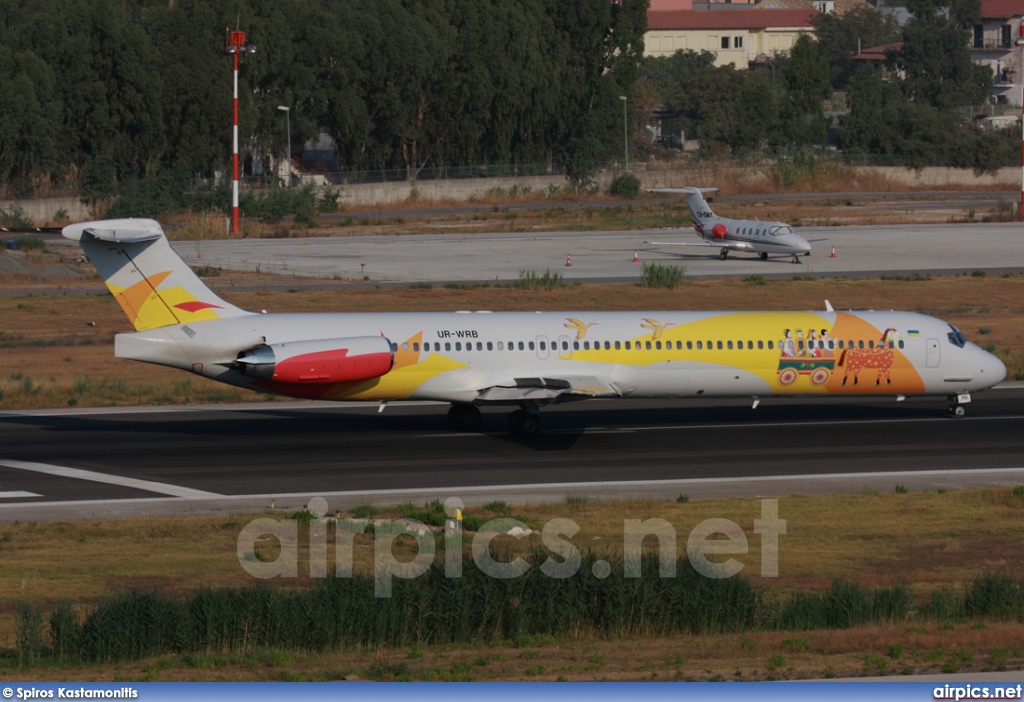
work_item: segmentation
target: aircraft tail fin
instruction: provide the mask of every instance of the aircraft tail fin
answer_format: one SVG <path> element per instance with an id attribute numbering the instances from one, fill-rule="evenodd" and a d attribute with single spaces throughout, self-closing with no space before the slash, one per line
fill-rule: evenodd
<path id="1" fill-rule="evenodd" d="M 695 221 L 701 221 L 714 216 L 713 212 L 703 196 L 704 193 L 718 192 L 718 188 L 706 188 L 685 187 L 681 188 L 670 188 L 648 189 L 648 192 L 661 193 L 684 194 L 692 216 Z"/>
<path id="2" fill-rule="evenodd" d="M 80 223 L 67 226 L 61 231 L 64 237 L 78 242 L 138 332 L 170 325 L 251 314 L 223 300 L 213 293 L 172 249 L 159 223 L 151 219 L 120 219 Z"/>

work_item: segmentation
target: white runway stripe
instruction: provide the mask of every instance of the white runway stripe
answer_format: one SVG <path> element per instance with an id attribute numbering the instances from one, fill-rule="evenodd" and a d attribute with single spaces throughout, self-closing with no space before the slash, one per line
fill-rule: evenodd
<path id="1" fill-rule="evenodd" d="M 35 493 L 24 491 L 0 491 L 0 499 L 11 499 L 35 497 L 40 497 L 41 495 Z"/>
<path id="2" fill-rule="evenodd" d="M 5 459 L 0 459 L 0 465 L 22 470 L 31 471 L 55 476 L 122 486 L 171 496 L 189 498 L 199 498 L 222 497 L 217 494 L 190 488 L 137 479 L 54 465 Z"/>

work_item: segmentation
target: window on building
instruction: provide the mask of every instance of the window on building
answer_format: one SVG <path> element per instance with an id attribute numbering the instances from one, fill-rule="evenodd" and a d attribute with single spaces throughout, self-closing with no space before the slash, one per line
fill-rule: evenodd
<path id="1" fill-rule="evenodd" d="M 729 49 L 730 47 L 730 42 L 729 37 L 725 36 L 724 36 L 722 37 L 721 38 L 721 48 L 724 49 Z"/>
<path id="2" fill-rule="evenodd" d="M 737 49 L 743 48 L 743 36 L 735 36 L 733 39 L 733 47 Z"/>

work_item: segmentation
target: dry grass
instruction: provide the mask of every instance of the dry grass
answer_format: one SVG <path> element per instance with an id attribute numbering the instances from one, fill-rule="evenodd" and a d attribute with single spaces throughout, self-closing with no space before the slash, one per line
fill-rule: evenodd
<path id="1" fill-rule="evenodd" d="M 908 309 L 936 315 L 958 326 L 974 342 L 996 349 L 1008 365 L 1010 378 L 1024 378 L 1024 275 L 1004 277 L 968 276 L 914 280 L 838 279 L 761 281 L 709 280 L 691 282 L 676 290 L 642 288 L 635 285 L 582 285 L 547 291 L 512 288 L 400 289 L 290 292 L 278 290 L 232 293 L 229 286 L 236 278 L 211 279 L 225 297 L 247 309 L 266 309 L 271 312 L 378 311 L 448 311 L 457 309 L 534 310 L 583 309 L 632 310 L 671 309 L 746 309 L 754 296 L 764 309 L 804 309 L 829 299 L 837 309 Z M 129 329 L 121 310 L 107 293 L 92 295 L 31 294 L 0 296 L 0 316 L 5 322 L 0 334 L 0 360 L 6 372 L 0 377 L 1 409 L 132 404 L 182 404 L 215 401 L 258 400 L 259 396 L 169 369 L 118 360 L 113 355 L 113 335 Z"/>
<path id="2" fill-rule="evenodd" d="M 1024 664 L 1024 624 L 974 621 L 958 624 L 911 620 L 894 624 L 865 626 L 840 631 L 776 632 L 603 641 L 532 638 L 488 646 L 472 645 L 307 655 L 267 652 L 244 655 L 169 656 L 144 662 L 69 669 L 18 671 L 18 677 L 87 679 L 240 680 L 305 679 L 337 679 L 353 673 L 366 678 L 375 662 L 393 664 L 376 668 L 416 679 L 613 679 L 759 679 L 890 674 L 906 670 L 1014 669 Z M 1007 488 L 964 491 L 779 498 L 779 516 L 787 520 L 787 533 L 780 537 L 780 578 L 759 581 L 771 588 L 817 588 L 839 577 L 871 587 L 909 581 L 920 599 L 932 587 L 965 583 L 982 572 L 1001 570 L 1019 579 L 1024 573 L 1019 541 L 1024 502 Z M 6 569 L 0 592 L 0 645 L 13 645 L 12 601 L 29 600 L 48 606 L 66 598 L 88 607 L 108 592 L 139 588 L 179 595 L 199 588 L 253 585 L 236 560 L 236 538 L 251 516 L 231 516 L 8 525 L 0 529 L 0 553 Z M 714 516 L 734 520 L 748 536 L 750 553 L 736 557 L 746 564 L 744 573 L 758 581 L 759 538 L 753 534 L 753 520 L 760 516 L 760 501 L 746 498 L 725 500 L 597 502 L 573 502 L 513 507 L 509 511 L 536 529 L 554 517 L 570 518 L 582 528 L 572 541 L 581 549 L 617 554 L 621 546 L 623 519 L 659 517 L 672 523 L 681 541 L 698 522 Z M 372 547 L 369 536 L 359 536 L 355 552 L 357 571 L 370 572 Z M 536 536 L 520 541 L 510 540 L 509 547 L 523 554 L 540 543 Z M 308 555 L 300 545 L 299 573 L 307 572 Z M 492 514 L 471 506 L 466 513 L 487 517 Z M 384 508 L 381 517 L 392 518 L 400 513 Z M 308 577 L 282 584 L 306 586 Z M 10 678 L 0 665 L 0 679 Z"/>

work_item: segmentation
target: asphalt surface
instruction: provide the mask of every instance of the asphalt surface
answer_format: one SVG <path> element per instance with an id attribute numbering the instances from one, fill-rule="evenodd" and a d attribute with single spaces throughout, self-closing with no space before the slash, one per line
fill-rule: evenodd
<path id="1" fill-rule="evenodd" d="M 470 503 L 501 499 L 509 502 L 562 500 L 568 493 L 593 496 L 692 496 L 761 495 L 894 489 L 896 482 L 913 489 L 1024 484 L 1024 386 L 1014 385 L 978 395 L 963 420 L 947 419 L 943 399 L 892 400 L 768 399 L 753 411 L 747 401 L 593 401 L 544 410 L 544 433 L 532 440 L 513 439 L 504 432 L 504 411 L 486 411 L 483 433 L 459 434 L 447 430 L 444 405 L 391 405 L 381 414 L 375 406 L 275 403 L 203 408 L 94 410 L 0 414 L 0 522 L 250 509 L 300 507 L 316 495 L 326 497 L 332 510 L 363 503 L 417 501 L 456 496 Z"/>
<path id="2" fill-rule="evenodd" d="M 173 247 L 190 265 L 285 274 L 332 282 L 359 282 L 363 284 L 474 282 L 507 283 L 518 281 L 521 270 L 562 274 L 565 282 L 637 282 L 644 262 L 684 266 L 686 278 L 761 275 L 767 277 L 813 276 L 818 277 L 969 273 L 979 269 L 994 274 L 1024 270 L 1024 258 L 1016 254 L 1023 249 L 1024 226 L 1018 222 L 974 224 L 803 227 L 796 230 L 807 239 L 825 239 L 812 244 L 812 254 L 793 264 L 790 256 L 778 256 L 762 262 L 755 254 L 731 253 L 726 261 L 719 260 L 717 246 L 680 246 L 643 243 L 647 241 L 700 243 L 692 228 L 599 232 L 533 232 L 342 237 L 176 242 Z"/>

